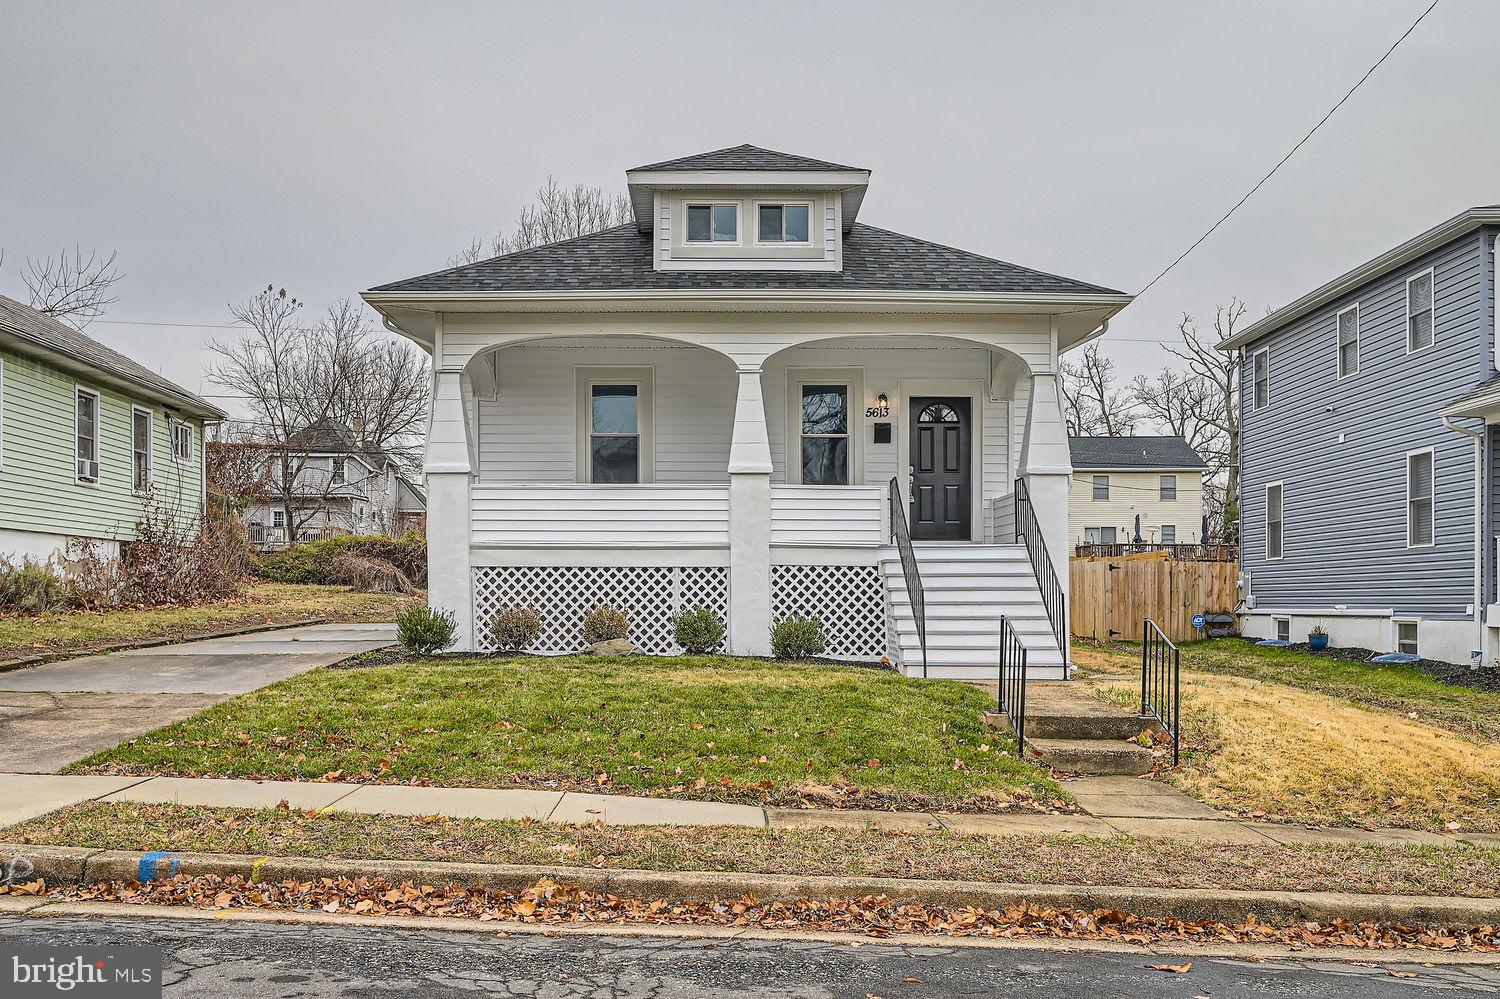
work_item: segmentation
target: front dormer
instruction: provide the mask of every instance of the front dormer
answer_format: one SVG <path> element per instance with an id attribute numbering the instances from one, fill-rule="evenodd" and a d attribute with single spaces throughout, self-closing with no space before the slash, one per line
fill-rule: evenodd
<path id="1" fill-rule="evenodd" d="M 638 228 L 653 235 L 653 266 L 657 271 L 714 270 L 806 270 L 839 271 L 842 267 L 842 241 L 855 219 L 869 181 L 869 171 L 745 145 L 634 168 L 626 174 Z"/>

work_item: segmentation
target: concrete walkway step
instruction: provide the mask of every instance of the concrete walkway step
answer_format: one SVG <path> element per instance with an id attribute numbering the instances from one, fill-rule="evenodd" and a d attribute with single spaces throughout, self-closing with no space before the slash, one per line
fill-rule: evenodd
<path id="1" fill-rule="evenodd" d="M 1031 738 L 1028 734 L 1027 745 L 1053 768 L 1064 772 L 1093 775 L 1139 775 L 1150 771 L 1154 761 L 1151 751 L 1139 745 L 1117 740 Z"/>

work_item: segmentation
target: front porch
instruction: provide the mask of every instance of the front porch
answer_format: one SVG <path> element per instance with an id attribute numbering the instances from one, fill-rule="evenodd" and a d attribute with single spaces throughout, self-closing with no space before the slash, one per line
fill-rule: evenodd
<path id="1" fill-rule="evenodd" d="M 616 606 L 632 617 L 632 641 L 648 653 L 675 654 L 670 618 L 686 609 L 704 605 L 727 620 L 730 652 L 768 655 L 771 623 L 794 613 L 819 617 L 833 658 L 875 662 L 883 656 L 917 674 L 923 665 L 914 602 L 892 541 L 891 480 L 925 571 L 927 658 L 930 675 L 993 677 L 1001 614 L 1009 615 L 1035 648 L 1036 675 L 1063 675 L 1063 656 L 1012 515 L 1018 478 L 1039 496 L 1035 519 L 1065 573 L 1067 444 L 1052 372 L 1034 372 L 1022 358 L 1027 344 L 1012 337 L 1006 345 L 946 336 L 840 336 L 743 352 L 710 337 L 489 335 L 442 357 L 428 462 L 432 602 L 459 616 L 462 649 L 490 650 L 487 623 L 503 605 L 535 606 L 544 621 L 538 653 L 578 652 L 583 614 L 601 603 Z"/>

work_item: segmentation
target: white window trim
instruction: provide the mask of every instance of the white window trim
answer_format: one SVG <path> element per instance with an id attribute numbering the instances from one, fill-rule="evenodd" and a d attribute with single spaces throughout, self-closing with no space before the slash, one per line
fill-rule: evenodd
<path id="1" fill-rule="evenodd" d="M 193 459 L 193 453 L 195 445 L 195 435 L 193 425 L 188 421 L 173 417 L 170 421 L 170 443 L 173 462 L 177 464 L 190 464 Z M 185 431 L 187 442 L 187 454 L 179 453 L 177 446 L 179 430 Z"/>
<path id="2" fill-rule="evenodd" d="M 1421 639 L 1420 634 L 1420 620 L 1407 618 L 1392 618 L 1392 649 L 1399 654 L 1414 654 L 1420 656 Z M 1411 625 L 1416 633 L 1415 641 L 1416 651 L 1409 653 L 1403 653 L 1401 646 L 1400 630 L 1402 625 Z"/>
<path id="3" fill-rule="evenodd" d="M 75 417 L 71 435 L 74 443 L 74 457 L 73 464 L 75 475 L 73 480 L 79 484 L 96 488 L 102 480 L 104 467 L 102 460 L 102 397 L 100 391 L 75 383 Z M 92 480 L 81 478 L 77 473 L 77 463 L 79 459 L 77 452 L 78 405 L 79 397 L 85 393 L 94 399 L 95 412 L 94 419 L 94 459 L 99 469 L 99 474 Z"/>
<path id="4" fill-rule="evenodd" d="M 744 202 L 738 199 L 688 198 L 682 201 L 682 221 L 681 242 L 684 247 L 740 247 L 745 245 L 744 234 Z M 734 207 L 736 215 L 736 238 L 731 241 L 713 239 L 713 209 L 720 207 Z M 710 207 L 710 240 L 693 240 L 688 238 L 690 208 L 705 206 Z"/>
<path id="5" fill-rule="evenodd" d="M 1264 500 L 1265 508 L 1263 517 L 1266 561 L 1280 561 L 1284 558 L 1286 545 L 1286 519 L 1284 479 L 1266 483 Z M 1273 557 L 1270 553 L 1269 540 L 1270 511 L 1269 494 L 1273 488 L 1278 490 L 1281 532 L 1279 553 Z"/>
<path id="6" fill-rule="evenodd" d="M 1291 618 L 1284 616 L 1277 617 L 1273 615 L 1272 620 L 1273 630 L 1275 634 L 1275 640 L 1282 641 L 1290 641 L 1291 637 Z M 1281 623 L 1286 622 L 1286 638 L 1281 638 L 1282 632 Z"/>
<path id="7" fill-rule="evenodd" d="M 858 367 L 827 369 L 789 368 L 787 396 L 787 435 L 785 465 L 786 483 L 793 485 L 801 484 L 802 386 L 815 384 L 844 385 L 846 389 L 848 444 L 848 486 L 864 485 L 863 443 L 866 405 L 863 386 L 863 369 Z"/>
<path id="8" fill-rule="evenodd" d="M 1271 386 L 1269 347 L 1266 347 L 1252 353 L 1251 358 L 1251 372 L 1252 376 L 1250 389 L 1251 401 L 1251 412 L 1258 412 L 1269 407 L 1272 395 Z M 1263 404 L 1257 405 L 1256 396 L 1256 358 L 1262 355 L 1266 357 L 1266 398 Z"/>
<path id="9" fill-rule="evenodd" d="M 1090 485 L 1091 491 L 1091 502 L 1108 502 L 1111 497 L 1111 484 L 1109 474 L 1099 473 L 1091 475 Z M 1103 482 L 1104 495 L 1100 497 L 1097 493 L 1101 478 Z"/>
<path id="10" fill-rule="evenodd" d="M 1159 502 L 1166 502 L 1170 503 L 1179 501 L 1180 491 L 1178 477 L 1175 473 L 1160 473 L 1158 485 L 1158 498 Z M 1163 495 L 1162 494 L 1166 487 L 1163 481 L 1168 478 L 1172 478 L 1172 495 L 1170 498 Z"/>
<path id="11" fill-rule="evenodd" d="M 1436 531 L 1437 520 L 1436 513 L 1436 482 L 1437 472 L 1434 447 L 1427 447 L 1406 452 L 1404 459 L 1405 463 L 1405 488 L 1403 494 L 1404 515 L 1406 526 L 1406 548 L 1411 549 L 1426 549 L 1436 547 L 1437 542 Z M 1430 456 L 1429 506 L 1432 523 L 1431 541 L 1417 544 L 1412 543 L 1411 498 L 1411 458 L 1422 453 Z"/>
<path id="12" fill-rule="evenodd" d="M 1359 305 L 1357 302 L 1352 305 L 1336 313 L 1335 322 L 1335 343 L 1337 380 L 1341 380 L 1359 373 L 1361 365 L 1361 335 Z M 1355 327 L 1354 345 L 1355 349 L 1355 359 L 1353 369 L 1346 372 L 1342 370 L 1342 342 L 1341 338 L 1342 316 L 1352 311 L 1354 313 Z"/>
<path id="13" fill-rule="evenodd" d="M 1177 544 L 1176 531 L 1176 524 L 1162 524 L 1158 526 L 1161 543 L 1166 544 Z M 1170 541 L 1166 538 L 1166 534 L 1169 527 L 1174 535 Z"/>
<path id="14" fill-rule="evenodd" d="M 1437 345 L 1435 311 L 1436 301 L 1435 267 L 1430 267 L 1407 277 L 1405 284 L 1404 311 L 1405 320 L 1404 329 L 1408 356 L 1429 349 Z M 1429 301 L 1429 310 L 1431 341 L 1427 346 L 1413 349 L 1412 344 L 1410 321 L 1412 317 L 1411 306 L 1410 285 L 1424 276 L 1428 277 L 1430 290 Z"/>
<path id="15" fill-rule="evenodd" d="M 654 453 L 654 366 L 575 366 L 576 400 L 576 479 L 578 483 L 604 488 L 655 483 Z M 637 389 L 637 431 L 639 439 L 638 463 L 639 467 L 638 483 L 591 483 L 591 474 L 592 389 L 593 385 L 635 385 Z"/>
<path id="16" fill-rule="evenodd" d="M 772 247 L 785 246 L 802 248 L 813 245 L 814 224 L 817 218 L 813 201 L 804 199 L 780 199 L 766 198 L 752 200 L 750 213 L 754 220 L 755 231 L 753 245 L 757 247 Z M 787 206 L 805 206 L 808 211 L 808 238 L 804 240 L 762 240 L 759 228 L 759 212 L 762 205 Z M 783 215 L 783 232 L 785 229 L 785 221 Z"/>
<path id="17" fill-rule="evenodd" d="M 130 443 L 130 473 L 132 494 L 139 496 L 149 496 L 155 484 L 154 475 L 155 470 L 154 453 L 154 414 L 150 409 L 137 405 L 131 405 Z M 135 419 L 138 414 L 144 415 L 146 419 L 146 483 L 143 488 L 135 482 L 135 455 L 137 442 L 135 436 Z"/>

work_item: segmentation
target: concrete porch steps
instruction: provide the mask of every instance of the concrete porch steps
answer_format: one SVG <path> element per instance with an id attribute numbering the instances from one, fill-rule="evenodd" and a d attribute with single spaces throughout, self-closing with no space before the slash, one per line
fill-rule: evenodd
<path id="1" fill-rule="evenodd" d="M 1095 699 L 1067 682 L 1027 680 L 1026 749 L 1054 769 L 1062 772 L 1095 776 L 1140 775 L 1149 771 L 1155 761 L 1151 750 L 1134 741 L 1142 732 L 1159 728 L 1156 721 Z M 1005 715 L 991 713 L 985 719 L 994 727 L 1010 730 L 1009 720 Z"/>

